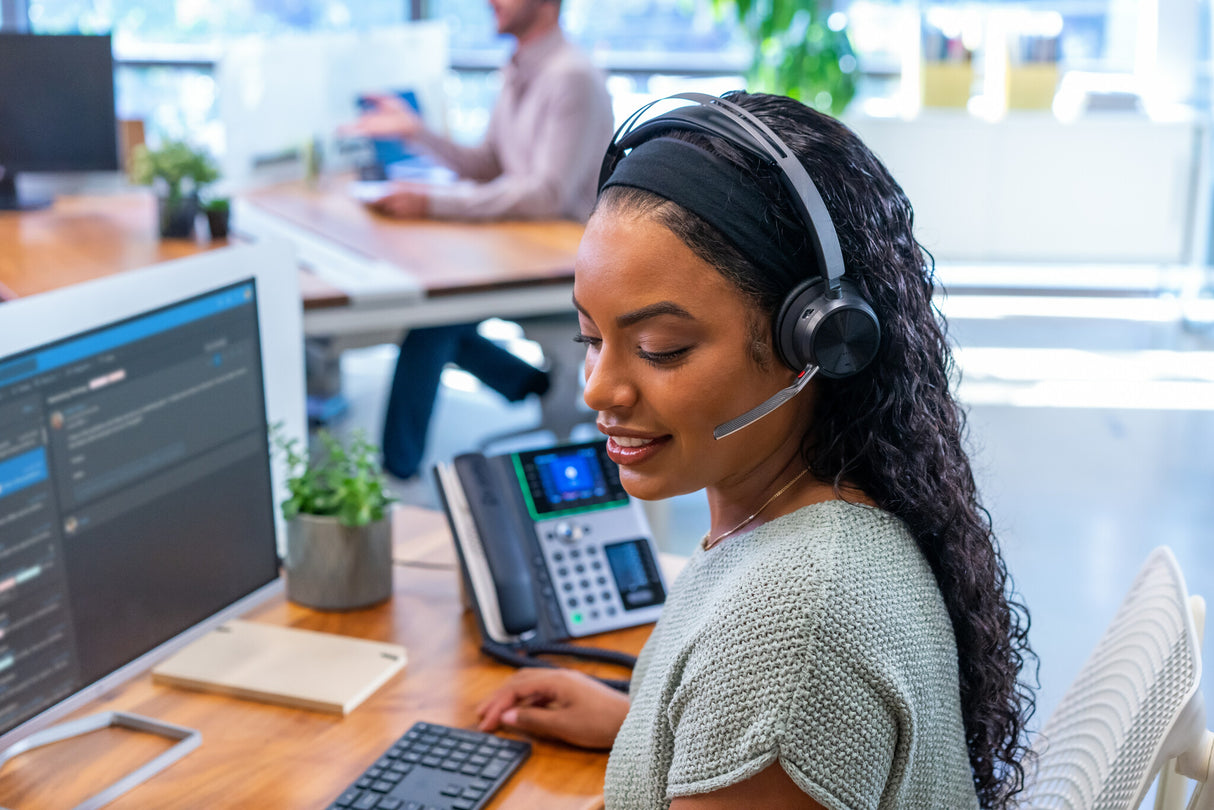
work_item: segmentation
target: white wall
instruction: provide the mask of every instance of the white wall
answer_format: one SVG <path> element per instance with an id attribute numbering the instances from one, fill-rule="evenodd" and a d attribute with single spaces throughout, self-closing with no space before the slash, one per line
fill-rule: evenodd
<path id="1" fill-rule="evenodd" d="M 926 111 L 913 120 L 858 118 L 847 121 L 882 159 L 906 191 L 915 209 L 918 238 L 939 260 L 1056 262 L 1177 263 L 1190 260 L 1204 131 L 1197 121 L 1157 121 L 1141 115 L 1115 114 L 1089 115 L 1067 124 L 1047 112 L 1012 114 L 998 122 L 987 122 L 960 111 Z"/>

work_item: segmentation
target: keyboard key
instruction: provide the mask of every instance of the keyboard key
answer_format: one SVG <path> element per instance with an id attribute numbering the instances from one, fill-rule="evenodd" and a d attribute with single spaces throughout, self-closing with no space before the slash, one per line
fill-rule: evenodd
<path id="1" fill-rule="evenodd" d="M 385 780 L 378 780 L 373 783 L 370 789 L 378 793 L 387 793 L 391 791 L 394 785 L 393 782 Z"/>
<path id="2" fill-rule="evenodd" d="M 391 796 L 383 796 L 376 806 L 376 810 L 401 810 L 404 804 L 402 800 Z"/>
<path id="3" fill-rule="evenodd" d="M 380 796 L 372 791 L 365 793 L 351 805 L 352 810 L 374 810 L 376 804 L 378 803 Z"/>
<path id="4" fill-rule="evenodd" d="M 462 790 L 459 784 L 453 783 L 440 790 L 440 794 L 445 796 L 454 797 L 461 795 Z"/>
<path id="5" fill-rule="evenodd" d="M 471 799 L 458 799 L 452 802 L 452 810 L 472 810 L 475 806 L 477 800 Z"/>
<path id="6" fill-rule="evenodd" d="M 503 774 L 508 767 L 509 763 L 504 760 L 495 760 L 487 765 L 480 771 L 480 775 L 486 778 L 495 779 Z"/>
<path id="7" fill-rule="evenodd" d="M 355 788 L 351 788 L 346 791 L 336 800 L 335 804 L 340 807 L 347 807 L 353 804 L 358 799 L 361 794 L 361 791 Z"/>

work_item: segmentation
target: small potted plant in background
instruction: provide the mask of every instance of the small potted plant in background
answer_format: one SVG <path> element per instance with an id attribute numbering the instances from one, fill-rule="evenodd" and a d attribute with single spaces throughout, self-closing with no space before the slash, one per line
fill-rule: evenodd
<path id="1" fill-rule="evenodd" d="M 222 196 L 212 196 L 205 201 L 202 207 L 207 219 L 211 240 L 226 239 L 229 233 L 230 215 L 230 198 Z"/>
<path id="2" fill-rule="evenodd" d="M 321 453 L 312 454 L 295 439 L 286 439 L 278 427 L 271 433 L 275 447 L 284 454 L 288 470 L 289 497 L 281 504 L 287 524 L 285 566 L 287 598 L 294 602 L 323 610 L 346 610 L 368 606 L 386 600 L 392 593 L 392 556 L 390 506 L 393 500 L 378 462 L 378 449 L 356 433 L 346 444 L 322 429 L 316 436 Z"/>
<path id="3" fill-rule="evenodd" d="M 170 238 L 188 238 L 192 236 L 199 205 L 199 194 L 209 184 L 218 179 L 219 171 L 214 161 L 207 152 L 195 148 L 183 141 L 169 141 L 157 149 L 151 149 L 145 144 L 137 145 L 132 152 L 129 174 L 132 182 L 153 187 L 157 194 L 160 236 Z"/>

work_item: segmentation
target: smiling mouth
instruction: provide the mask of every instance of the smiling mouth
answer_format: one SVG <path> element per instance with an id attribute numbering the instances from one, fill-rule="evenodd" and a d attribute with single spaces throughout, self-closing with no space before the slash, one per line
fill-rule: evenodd
<path id="1" fill-rule="evenodd" d="M 632 448 L 645 446 L 652 443 L 655 439 L 618 436 L 613 436 L 612 440 L 621 447 Z"/>

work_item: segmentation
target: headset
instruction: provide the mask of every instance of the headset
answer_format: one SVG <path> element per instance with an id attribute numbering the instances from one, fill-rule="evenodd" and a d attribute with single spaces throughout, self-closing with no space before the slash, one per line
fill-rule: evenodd
<path id="1" fill-rule="evenodd" d="M 748 412 L 715 428 L 714 435 L 719 440 L 764 417 L 799 393 L 817 372 L 834 379 L 856 375 L 873 360 L 879 345 L 881 332 L 876 313 L 853 282 L 844 278 L 845 267 L 837 235 L 821 195 L 796 155 L 768 126 L 741 107 L 727 100 L 700 93 L 681 93 L 651 102 L 630 115 L 616 132 L 601 165 L 598 187 L 600 191 L 627 152 L 644 142 L 672 130 L 692 131 L 720 138 L 774 168 L 808 234 L 817 272 L 787 293 L 778 310 L 773 326 L 774 344 L 783 362 L 799 374 L 795 382 Z M 637 124 L 652 106 L 670 100 L 689 100 L 696 105 L 680 107 Z"/>

